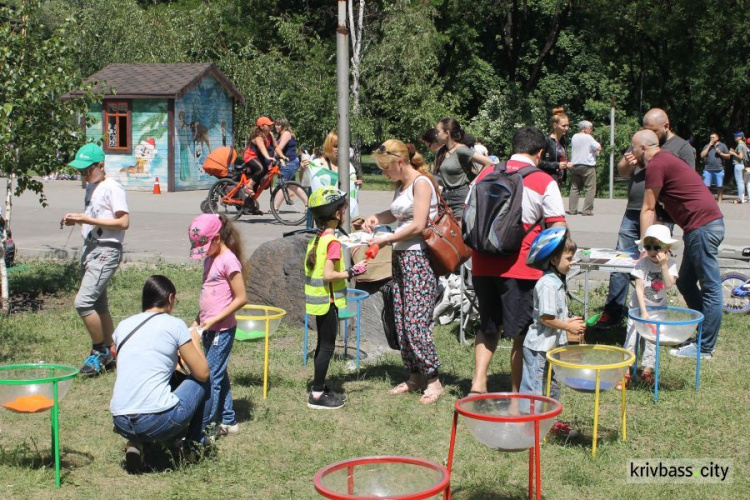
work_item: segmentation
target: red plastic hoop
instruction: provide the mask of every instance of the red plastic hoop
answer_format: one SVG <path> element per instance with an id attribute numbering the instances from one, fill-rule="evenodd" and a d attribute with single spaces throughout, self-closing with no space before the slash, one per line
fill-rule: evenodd
<path id="1" fill-rule="evenodd" d="M 503 392 L 505 393 L 492 393 L 472 395 L 455 402 L 455 411 L 467 418 L 478 420 L 496 422 L 528 422 L 539 421 L 554 417 L 560 414 L 563 408 L 560 402 L 548 397 L 528 394 L 512 393 Z M 491 399 L 495 400 L 504 399 L 518 399 L 547 402 L 553 405 L 553 409 L 542 413 L 530 413 L 529 415 L 513 416 L 507 416 L 489 415 L 473 412 L 462 407 L 465 403 L 485 399 Z"/>
<path id="2" fill-rule="evenodd" d="M 372 456 L 345 460 L 332 464 L 321 469 L 317 472 L 314 478 L 315 489 L 320 495 L 333 500 L 376 499 L 384 497 L 370 496 L 357 496 L 333 492 L 324 487 L 321 482 L 324 477 L 332 473 L 345 468 L 377 463 L 392 464 L 405 464 L 416 465 L 440 472 L 442 477 L 439 483 L 424 491 L 406 495 L 388 496 L 388 500 L 422 500 L 436 495 L 443 492 L 446 499 L 450 481 L 450 476 L 446 468 L 436 463 L 421 458 L 400 456 Z M 353 479 L 350 475 L 349 482 L 353 485 Z"/>

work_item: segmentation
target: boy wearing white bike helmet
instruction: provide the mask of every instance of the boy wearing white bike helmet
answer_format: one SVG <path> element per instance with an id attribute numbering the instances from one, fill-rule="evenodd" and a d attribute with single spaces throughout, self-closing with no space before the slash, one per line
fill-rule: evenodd
<path id="1" fill-rule="evenodd" d="M 548 364 L 546 357 L 547 351 L 559 346 L 565 345 L 570 341 L 581 341 L 586 328 L 583 319 L 577 316 L 569 319 L 566 298 L 565 276 L 569 271 L 578 245 L 569 237 L 567 229 L 563 227 L 553 227 L 542 231 L 532 243 L 526 263 L 527 265 L 544 271 L 544 275 L 537 282 L 534 289 L 534 303 L 533 320 L 523 344 L 523 368 L 520 392 L 525 394 L 544 395 L 544 382 Z M 557 421 L 553 428 L 555 432 L 568 435 L 571 431 L 568 424 Z M 550 396 L 559 400 L 559 386 L 553 374 Z"/>

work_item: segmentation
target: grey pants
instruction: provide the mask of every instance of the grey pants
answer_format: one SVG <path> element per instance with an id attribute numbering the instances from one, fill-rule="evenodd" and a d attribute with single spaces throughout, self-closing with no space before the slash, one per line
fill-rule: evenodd
<path id="1" fill-rule="evenodd" d="M 578 213 L 578 202 L 580 192 L 585 188 L 586 191 L 584 201 L 582 214 L 589 215 L 593 214 L 594 199 L 596 191 L 596 170 L 595 166 L 580 165 L 575 165 L 570 171 L 570 181 L 569 210 L 570 214 L 574 214 Z"/>
<path id="2" fill-rule="evenodd" d="M 467 184 L 453 190 L 444 189 L 442 194 L 447 204 L 451 209 L 456 219 L 460 222 L 462 219 L 465 201 L 469 191 L 469 185 Z"/>

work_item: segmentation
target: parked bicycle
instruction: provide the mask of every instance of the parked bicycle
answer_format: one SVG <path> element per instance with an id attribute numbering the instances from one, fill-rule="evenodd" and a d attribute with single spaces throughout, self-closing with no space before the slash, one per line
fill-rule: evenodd
<path id="1" fill-rule="evenodd" d="M 218 180 L 210 189 L 205 203 L 209 211 L 216 214 L 222 213 L 232 220 L 237 220 L 244 214 L 262 214 L 258 200 L 262 192 L 270 187 L 270 211 L 276 220 L 285 225 L 293 226 L 303 224 L 307 219 L 307 191 L 301 184 L 295 181 L 286 180 L 281 176 L 278 162 L 274 160 L 267 173 L 256 188 L 252 196 L 248 196 L 246 188 L 250 183 L 248 164 L 242 164 L 230 173 L 230 177 Z"/>
<path id="2" fill-rule="evenodd" d="M 721 274 L 721 281 L 723 296 L 723 310 L 728 313 L 746 313 L 750 311 L 750 247 L 737 247 L 726 245 L 722 245 L 719 249 L 720 264 L 722 268 L 730 268 L 730 270 Z"/>

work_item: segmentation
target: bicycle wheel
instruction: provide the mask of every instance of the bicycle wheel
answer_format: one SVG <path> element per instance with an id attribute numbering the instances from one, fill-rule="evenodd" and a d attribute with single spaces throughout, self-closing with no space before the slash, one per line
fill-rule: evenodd
<path id="1" fill-rule="evenodd" d="M 230 179 L 223 179 L 216 182 L 209 191 L 208 200 L 209 207 L 212 213 L 217 214 L 223 214 L 231 220 L 237 220 L 243 213 L 243 204 L 225 203 L 222 200 L 238 183 Z M 245 195 L 244 190 L 240 189 L 235 195 L 233 199 L 244 201 Z"/>
<path id="2" fill-rule="evenodd" d="M 285 225 L 294 226 L 299 225 L 305 222 L 307 218 L 307 190 L 300 184 L 293 181 L 286 181 L 278 184 L 271 192 L 271 200 L 270 204 L 271 212 L 276 219 L 281 223 Z M 275 208 L 277 195 L 280 197 L 278 210 Z M 300 197 L 299 193 L 304 193 L 304 198 Z"/>
<path id="3" fill-rule="evenodd" d="M 750 281 L 750 277 L 741 273 L 733 272 L 726 272 L 721 277 L 721 282 L 723 298 L 723 303 L 722 307 L 723 311 L 730 313 L 745 313 L 750 311 L 750 293 L 746 294 L 740 294 L 735 291 L 737 288 Z"/>

